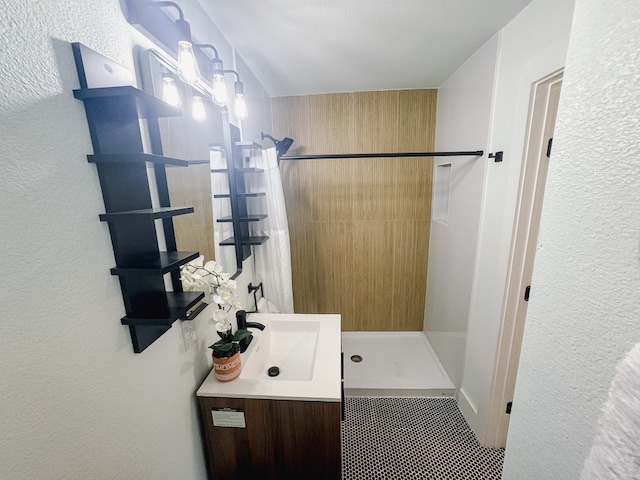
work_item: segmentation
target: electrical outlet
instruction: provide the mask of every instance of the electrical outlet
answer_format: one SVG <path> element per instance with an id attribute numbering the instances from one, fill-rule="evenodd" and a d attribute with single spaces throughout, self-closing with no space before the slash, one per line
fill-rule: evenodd
<path id="1" fill-rule="evenodd" d="M 196 344 L 197 340 L 197 335 L 196 326 L 194 320 L 181 320 L 182 331 L 185 348 L 185 350 L 189 350 L 192 346 Z"/>

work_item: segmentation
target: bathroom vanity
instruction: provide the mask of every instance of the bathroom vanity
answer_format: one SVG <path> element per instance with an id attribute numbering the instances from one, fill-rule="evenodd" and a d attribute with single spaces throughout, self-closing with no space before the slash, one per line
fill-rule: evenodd
<path id="1" fill-rule="evenodd" d="M 283 479 L 294 478 L 335 480 L 341 478 L 341 417 L 342 407 L 341 334 L 340 315 L 272 314 L 251 314 L 250 321 L 265 324 L 265 330 L 257 334 L 242 358 L 242 373 L 236 380 L 226 383 L 218 382 L 211 372 L 197 392 L 198 405 L 204 440 L 209 477 L 216 480 L 239 479 Z"/>

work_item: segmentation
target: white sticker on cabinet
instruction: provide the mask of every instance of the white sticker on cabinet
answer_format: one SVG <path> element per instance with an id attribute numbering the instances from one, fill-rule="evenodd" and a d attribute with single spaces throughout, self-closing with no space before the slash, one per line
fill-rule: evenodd
<path id="1" fill-rule="evenodd" d="M 212 418 L 214 427 L 223 427 L 246 428 L 244 412 L 235 409 L 225 408 L 220 408 L 218 409 L 212 409 Z"/>

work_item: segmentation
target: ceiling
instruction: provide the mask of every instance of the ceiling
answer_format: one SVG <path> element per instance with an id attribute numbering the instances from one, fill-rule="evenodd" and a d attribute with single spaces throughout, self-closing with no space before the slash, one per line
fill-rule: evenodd
<path id="1" fill-rule="evenodd" d="M 278 96 L 359 91 L 437 87 L 483 44 L 523 9 L 532 0 L 198 0 L 206 12 L 271 95 Z"/>

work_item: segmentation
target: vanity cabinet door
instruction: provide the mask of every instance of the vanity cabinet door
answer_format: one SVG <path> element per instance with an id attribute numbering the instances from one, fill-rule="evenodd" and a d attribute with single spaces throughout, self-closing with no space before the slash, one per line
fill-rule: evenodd
<path id="1" fill-rule="evenodd" d="M 286 479 L 293 478 L 333 480 L 341 478 L 341 402 L 324 402 L 198 397 L 199 407 L 205 445 L 209 477 L 216 480 L 247 479 Z"/>

